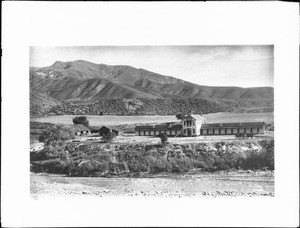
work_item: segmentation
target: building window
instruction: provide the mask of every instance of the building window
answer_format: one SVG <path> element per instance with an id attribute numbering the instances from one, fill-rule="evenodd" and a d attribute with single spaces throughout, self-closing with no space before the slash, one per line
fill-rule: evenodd
<path id="1" fill-rule="evenodd" d="M 193 129 L 193 133 L 195 136 L 195 129 Z"/>
<path id="2" fill-rule="evenodd" d="M 144 131 L 141 131 L 140 134 L 142 137 L 144 135 Z"/>

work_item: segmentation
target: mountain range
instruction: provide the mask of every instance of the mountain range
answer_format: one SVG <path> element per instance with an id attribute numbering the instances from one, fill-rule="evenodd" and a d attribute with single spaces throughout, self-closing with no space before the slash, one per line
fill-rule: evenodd
<path id="1" fill-rule="evenodd" d="M 205 86 L 196 84 L 173 77 L 163 75 L 139 68 L 135 68 L 131 66 L 97 64 L 82 60 L 63 62 L 57 61 L 50 66 L 42 67 L 30 67 L 30 95 L 31 103 L 46 104 L 58 104 L 62 102 L 85 103 L 92 103 L 101 100 L 111 99 L 156 98 L 202 98 L 225 99 L 273 99 L 274 93 L 274 89 L 270 87 L 240 88 L 242 87 L 221 87 Z M 198 75 L 201 76 L 201 71 Z"/>

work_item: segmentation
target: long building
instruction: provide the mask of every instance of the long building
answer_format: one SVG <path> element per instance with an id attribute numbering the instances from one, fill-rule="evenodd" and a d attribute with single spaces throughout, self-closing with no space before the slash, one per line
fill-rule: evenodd
<path id="1" fill-rule="evenodd" d="M 260 134 L 264 134 L 265 132 L 265 123 L 263 122 L 244 122 L 240 123 L 219 123 L 203 124 L 201 125 L 200 134 L 203 135 L 234 135 L 238 133 L 247 133 Z"/>
<path id="2" fill-rule="evenodd" d="M 181 122 L 171 122 L 159 124 L 136 126 L 135 129 L 135 135 L 140 136 L 151 136 L 158 135 L 161 133 L 165 133 L 169 136 L 196 136 L 200 134 L 200 131 L 201 123 L 197 123 L 196 119 L 190 115 L 188 115 L 183 118 Z"/>
<path id="3" fill-rule="evenodd" d="M 183 118 L 181 122 L 172 122 L 153 125 L 144 125 L 135 127 L 135 136 L 156 136 L 161 133 L 165 133 L 169 136 L 173 137 L 180 136 L 187 136 L 210 135 L 234 135 L 238 133 L 242 133 L 265 134 L 265 122 L 254 122 L 232 123 L 216 123 L 202 124 L 202 121 L 198 120 L 198 121 L 190 115 L 188 115 Z"/>

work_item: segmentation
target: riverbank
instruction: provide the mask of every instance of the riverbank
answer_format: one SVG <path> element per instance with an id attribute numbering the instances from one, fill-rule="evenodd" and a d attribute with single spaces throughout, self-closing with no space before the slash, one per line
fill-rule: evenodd
<path id="1" fill-rule="evenodd" d="M 250 171 L 236 171 L 234 172 L 200 173 L 189 173 L 178 175 L 158 175 L 150 177 L 136 178 L 123 178 L 118 177 L 114 178 L 92 177 L 69 177 L 60 175 L 38 174 L 31 173 L 30 178 L 31 185 L 30 186 L 31 198 L 38 199 L 48 197 L 118 197 L 180 197 L 248 197 L 270 197 L 274 196 L 274 173 L 270 171 L 260 171 L 256 172 Z"/>

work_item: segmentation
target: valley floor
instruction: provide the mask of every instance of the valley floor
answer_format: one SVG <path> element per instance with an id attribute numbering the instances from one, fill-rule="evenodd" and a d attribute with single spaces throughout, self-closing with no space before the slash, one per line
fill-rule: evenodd
<path id="1" fill-rule="evenodd" d="M 174 115 L 170 116 L 167 115 L 163 116 L 158 115 L 150 116 L 145 115 L 143 116 L 113 116 L 105 115 L 101 116 L 93 115 L 85 115 L 89 121 L 91 126 L 100 126 L 104 125 L 108 126 L 121 125 L 125 124 L 130 125 L 140 124 L 157 123 L 167 122 L 178 121 Z M 234 122 L 259 122 L 263 121 L 269 123 L 274 122 L 274 116 L 273 112 L 259 113 L 236 113 L 220 112 L 218 113 L 214 113 L 202 115 L 194 115 L 192 116 L 198 120 L 204 120 L 205 123 Z M 59 115 L 55 116 L 52 116 L 36 118 L 31 118 L 31 121 L 52 123 L 55 124 L 73 124 L 72 119 L 77 115 Z"/>
<path id="2" fill-rule="evenodd" d="M 117 196 L 130 197 L 217 197 L 259 197 L 263 196 L 267 197 L 274 196 L 274 173 L 270 171 L 253 172 L 242 171 L 238 172 L 199 174 L 191 174 L 167 176 L 168 177 L 160 176 L 148 178 L 110 178 L 76 177 L 70 177 L 46 174 L 31 174 L 30 179 L 31 184 L 30 187 L 31 197 L 35 199 L 59 197 L 113 197 Z"/>

